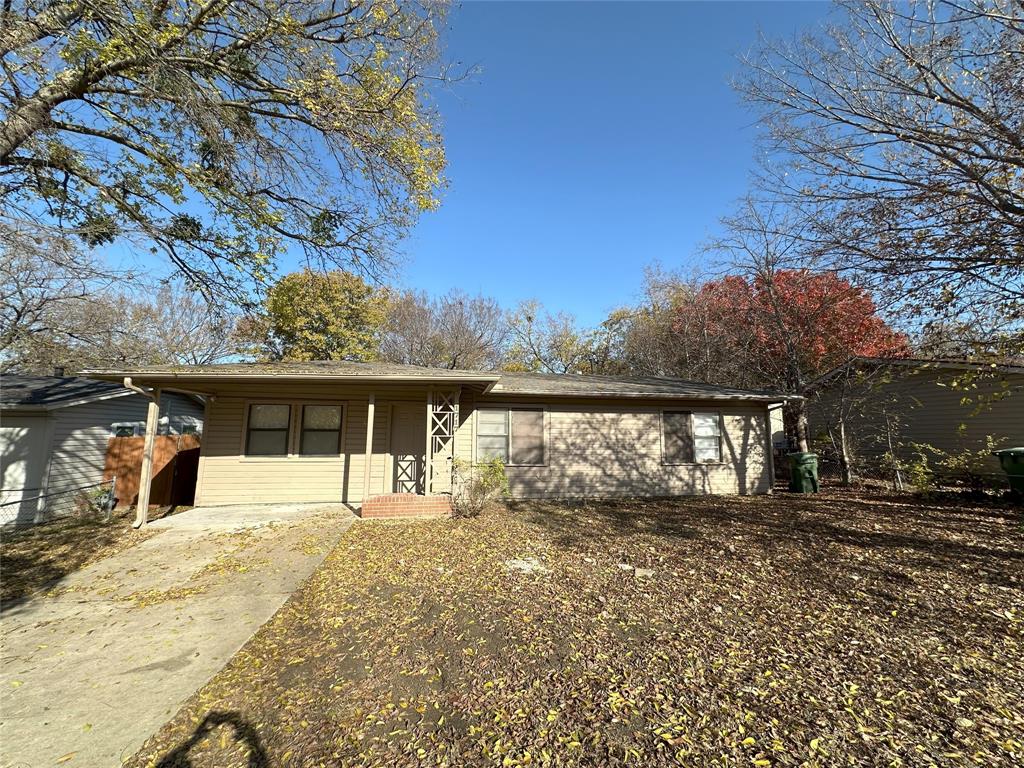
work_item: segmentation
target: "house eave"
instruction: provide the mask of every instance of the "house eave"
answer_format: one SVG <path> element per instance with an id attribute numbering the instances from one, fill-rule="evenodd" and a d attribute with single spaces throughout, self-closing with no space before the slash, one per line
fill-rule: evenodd
<path id="1" fill-rule="evenodd" d="M 22 403 L 0 404 L 0 410 L 7 411 L 32 412 L 50 412 L 67 408 L 123 397 L 134 394 L 130 391 L 124 390 L 107 393 L 52 403 Z"/>
<path id="2" fill-rule="evenodd" d="M 386 383 L 430 386 L 437 383 L 459 384 L 476 383 L 485 385 L 483 391 L 488 393 L 500 377 L 495 375 L 470 375 L 462 374 L 426 376 L 413 376 L 401 374 L 342 374 L 320 373 L 266 373 L 262 374 L 244 373 L 175 372 L 148 373 L 144 371 L 87 371 L 82 374 L 99 380 L 120 381 L 127 377 L 138 383 L 149 385 L 162 385 L 193 382 L 205 382 L 214 384 L 220 382 L 257 383 L 274 382 L 309 381 L 340 383 Z M 190 391 L 182 385 L 182 391 Z"/>

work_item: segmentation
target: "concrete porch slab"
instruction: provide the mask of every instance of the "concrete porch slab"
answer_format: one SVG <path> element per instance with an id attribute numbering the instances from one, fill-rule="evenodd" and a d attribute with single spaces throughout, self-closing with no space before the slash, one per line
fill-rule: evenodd
<path id="1" fill-rule="evenodd" d="M 159 530 L 227 531 L 253 529 L 276 523 L 296 522 L 326 510 L 347 510 L 354 513 L 355 509 L 351 506 L 332 503 L 318 503 L 314 504 L 247 504 L 197 507 L 150 523 L 149 527 Z"/>

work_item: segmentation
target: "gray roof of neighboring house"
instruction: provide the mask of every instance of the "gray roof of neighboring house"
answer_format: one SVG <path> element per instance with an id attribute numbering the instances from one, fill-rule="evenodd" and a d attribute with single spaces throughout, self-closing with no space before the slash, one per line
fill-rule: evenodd
<path id="1" fill-rule="evenodd" d="M 63 377 L 12 375 L 2 375 L 0 379 L 0 408 L 9 409 L 43 409 L 47 410 L 72 406 L 87 402 L 129 395 L 131 391 L 111 382 L 73 376 Z"/>
<path id="2" fill-rule="evenodd" d="M 340 361 L 306 361 L 302 362 L 232 363 L 191 366 L 150 366 L 125 371 L 99 370 L 86 372 L 98 377 L 116 379 L 133 376 L 138 383 L 171 384 L 184 388 L 188 381 L 224 379 L 262 379 L 315 378 L 362 381 L 423 382 L 442 381 L 479 384 L 487 394 L 517 396 L 730 399 L 779 402 L 786 396 L 773 392 L 745 390 L 672 378 L 654 377 L 627 377 L 445 369 L 377 362 L 367 363 Z"/>

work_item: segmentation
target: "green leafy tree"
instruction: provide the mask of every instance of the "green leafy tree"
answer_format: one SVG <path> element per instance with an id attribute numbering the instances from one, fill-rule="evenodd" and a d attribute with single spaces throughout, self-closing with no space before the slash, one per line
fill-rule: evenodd
<path id="1" fill-rule="evenodd" d="M 376 358 L 381 330 L 385 321 L 388 298 L 385 292 L 374 288 L 357 275 L 339 270 L 324 273 L 308 269 L 285 276 L 267 291 L 263 313 L 244 322 L 240 331 L 241 337 L 255 354 L 270 360 L 367 360 Z"/>
<path id="2" fill-rule="evenodd" d="M 163 254 L 188 282 L 208 295 L 244 301 L 253 282 L 265 281 L 283 250 L 301 251 L 317 265 L 356 265 L 369 273 L 387 267 L 392 247 L 419 212 L 435 207 L 446 159 L 425 83 L 447 77 L 438 64 L 435 28 L 445 4 L 370 0 L 363 2 L 306 2 L 298 0 L 7 0 L 0 11 L 0 217 L 48 222 L 94 246 L 127 238 Z"/>
<path id="3" fill-rule="evenodd" d="M 601 355 L 601 339 L 597 333 L 579 327 L 574 317 L 563 312 L 553 314 L 544 309 L 536 299 L 522 302 L 508 319 L 510 345 L 503 368 L 512 371 L 530 371 L 561 374 L 568 373 L 593 373 L 601 366 L 594 361 Z"/>

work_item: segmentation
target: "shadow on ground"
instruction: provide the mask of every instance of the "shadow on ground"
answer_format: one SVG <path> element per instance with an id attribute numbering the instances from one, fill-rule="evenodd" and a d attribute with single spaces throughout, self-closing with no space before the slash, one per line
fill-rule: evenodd
<path id="1" fill-rule="evenodd" d="M 214 735 L 215 731 L 222 727 L 230 728 L 232 744 L 245 746 L 248 755 L 247 768 L 267 768 L 269 764 L 267 755 L 255 728 L 236 712 L 213 711 L 207 714 L 188 739 L 165 755 L 156 763 L 157 768 L 190 768 L 193 764 L 190 755 L 195 747 L 203 740 Z"/>

